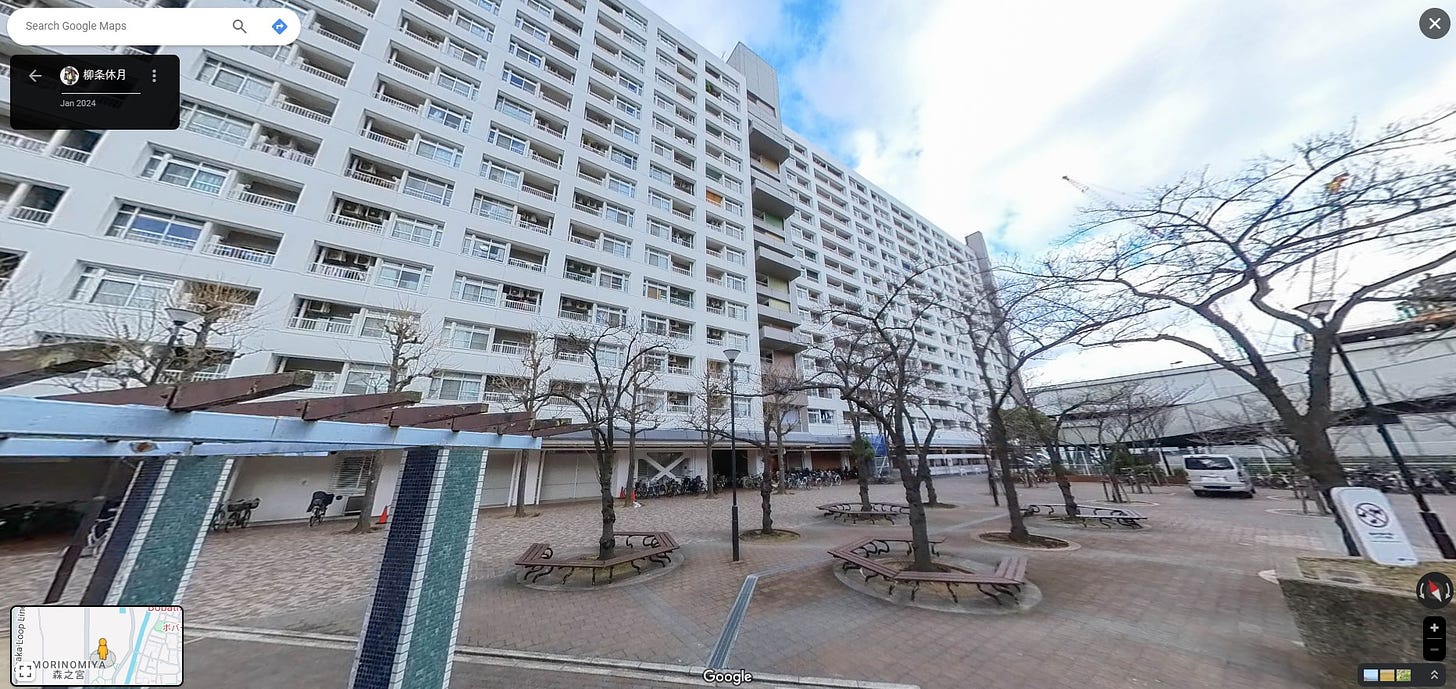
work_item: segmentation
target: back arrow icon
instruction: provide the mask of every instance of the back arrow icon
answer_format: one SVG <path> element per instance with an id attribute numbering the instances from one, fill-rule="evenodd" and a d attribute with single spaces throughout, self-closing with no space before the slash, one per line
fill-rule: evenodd
<path id="1" fill-rule="evenodd" d="M 40 75 L 35 69 L 28 75 L 32 82 L 36 82 Z"/>

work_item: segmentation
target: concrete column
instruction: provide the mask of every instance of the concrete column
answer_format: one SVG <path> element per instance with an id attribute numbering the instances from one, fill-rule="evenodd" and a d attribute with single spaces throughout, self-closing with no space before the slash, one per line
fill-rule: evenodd
<path id="1" fill-rule="evenodd" d="M 365 621 L 349 683 L 350 689 L 444 689 L 448 687 L 484 475 L 484 451 L 477 449 L 414 448 L 406 453 L 399 477 L 373 599 Z"/>
<path id="2" fill-rule="evenodd" d="M 201 545 L 233 464 L 231 457 L 188 457 L 175 459 L 145 458 L 135 474 L 82 599 L 83 605 L 179 605 L 194 568 Z"/>

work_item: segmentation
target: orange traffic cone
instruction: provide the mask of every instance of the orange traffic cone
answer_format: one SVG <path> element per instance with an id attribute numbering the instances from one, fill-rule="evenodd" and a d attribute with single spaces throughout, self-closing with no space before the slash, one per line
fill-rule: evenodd
<path id="1" fill-rule="evenodd" d="M 375 525 L 386 525 L 388 518 L 388 506 L 386 506 L 377 521 Z"/>

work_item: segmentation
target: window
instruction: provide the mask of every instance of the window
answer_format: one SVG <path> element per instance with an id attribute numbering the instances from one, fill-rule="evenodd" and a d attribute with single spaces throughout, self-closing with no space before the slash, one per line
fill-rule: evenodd
<path id="1" fill-rule="evenodd" d="M 649 247 L 646 251 L 646 262 L 650 265 L 667 270 L 671 270 L 671 257 L 667 253 L 654 248 Z"/>
<path id="2" fill-rule="evenodd" d="M 544 62 L 542 56 L 534 51 L 523 46 L 514 40 L 511 40 L 509 47 L 510 54 L 520 57 L 532 65 L 539 68 L 544 66 Z"/>
<path id="3" fill-rule="evenodd" d="M 468 115 L 462 115 L 442 106 L 431 102 L 426 109 L 426 118 L 440 123 L 450 128 L 465 132 L 469 132 L 470 119 Z"/>
<path id="4" fill-rule="evenodd" d="M 416 154 L 455 168 L 459 167 L 463 158 L 463 148 L 456 146 L 442 143 L 422 137 L 417 141 Z"/>
<path id="5" fill-rule="evenodd" d="M 637 160 L 636 156 L 613 147 L 610 151 L 609 157 L 612 161 L 630 169 L 636 169 L 637 164 Z"/>
<path id="6" fill-rule="evenodd" d="M 395 219 L 389 235 L 393 238 L 429 246 L 438 246 L 444 232 L 444 225 L 436 221 L 401 216 Z"/>
<path id="7" fill-rule="evenodd" d="M 610 175 L 606 179 L 606 188 L 625 197 L 633 197 L 635 194 L 635 183 L 629 180 Z"/>
<path id="8" fill-rule="evenodd" d="M 734 290 L 742 292 L 746 291 L 746 277 L 730 273 L 724 273 L 724 285 Z"/>
<path id="9" fill-rule="evenodd" d="M 489 351 L 491 330 L 489 326 L 460 321 L 446 320 L 444 328 L 444 336 L 447 346 L 459 349 L 465 349 L 481 351 Z"/>
<path id="10" fill-rule="evenodd" d="M 595 306 L 593 321 L 598 324 L 616 327 L 624 326 L 627 321 L 627 313 L 626 309 L 618 307 L 599 304 Z"/>
<path id="11" fill-rule="evenodd" d="M 181 106 L 179 119 L 181 128 L 240 146 L 245 144 L 251 132 L 252 123 L 246 120 L 228 115 L 222 112 L 185 101 Z"/>
<path id="12" fill-rule="evenodd" d="M 506 167 L 492 161 L 487 160 L 482 163 L 481 176 L 493 181 L 515 188 L 520 188 L 522 180 L 522 173 L 512 168 Z"/>
<path id="13" fill-rule="evenodd" d="M 361 495 L 366 491 L 371 463 L 373 458 L 373 453 L 353 453 L 348 455 L 342 454 L 337 456 L 333 474 L 332 492 L 343 495 Z"/>
<path id="14" fill-rule="evenodd" d="M 434 399 L 471 402 L 481 400 L 482 382 L 482 375 L 448 371 L 442 371 L 436 373 L 431 379 L 429 396 Z"/>
<path id="15" fill-rule="evenodd" d="M 473 34 L 482 38 L 488 43 L 492 39 L 493 33 L 492 28 L 487 25 L 477 21 L 463 13 L 457 12 L 455 23 Z"/>
<path id="16" fill-rule="evenodd" d="M 824 424 L 832 424 L 836 423 L 834 410 L 826 409 L 808 409 L 808 419 L 809 423 Z"/>
<path id="17" fill-rule="evenodd" d="M 650 280 L 646 280 L 644 283 L 643 295 L 648 298 L 661 301 L 667 301 L 669 297 L 669 287 L 665 284 Z"/>
<path id="18" fill-rule="evenodd" d="M 654 191 L 649 192 L 649 204 L 653 207 L 666 210 L 670 210 L 672 206 L 671 200 L 666 196 Z"/>
<path id="19" fill-rule="evenodd" d="M 630 240 L 624 239 L 609 235 L 602 235 L 602 250 L 625 258 L 630 256 L 630 250 L 631 244 Z"/>
<path id="20" fill-rule="evenodd" d="M 362 364 L 350 364 L 341 393 L 350 395 L 359 394 L 374 394 L 388 391 L 389 368 L 385 366 Z"/>
<path id="21" fill-rule="evenodd" d="M 649 314 L 642 314 L 642 328 L 644 332 L 657 335 L 667 335 L 669 326 L 669 320 L 665 317 Z"/>
<path id="22" fill-rule="evenodd" d="M 518 154 L 525 155 L 527 148 L 527 141 L 496 129 L 492 128 L 488 135 L 488 141 L 497 146 L 511 151 Z"/>
<path id="23" fill-rule="evenodd" d="M 382 286 L 398 289 L 419 292 L 429 285 L 430 269 L 386 260 L 380 262 L 377 283 Z"/>
<path id="24" fill-rule="evenodd" d="M 628 274 L 610 270 L 600 269 L 597 276 L 598 284 L 609 289 L 625 292 L 628 288 Z"/>
<path id="25" fill-rule="evenodd" d="M 452 293 L 452 298 L 463 301 L 481 304 L 489 306 L 498 306 L 500 296 L 500 285 L 483 279 L 457 273 L 455 277 Z"/>
<path id="26" fill-rule="evenodd" d="M 413 174 L 409 174 L 406 178 L 401 193 L 443 205 L 449 205 L 452 196 L 453 186 L 449 184 L 425 177 Z"/>
<path id="27" fill-rule="evenodd" d="M 731 199 L 725 199 L 723 205 L 726 210 L 736 215 L 742 216 L 744 213 L 744 207 L 741 202 Z"/>
<path id="28" fill-rule="evenodd" d="M 538 94 L 539 90 L 539 84 L 533 80 L 518 74 L 511 68 L 507 67 L 502 74 L 502 81 L 534 95 Z"/>
<path id="29" fill-rule="evenodd" d="M 633 226 L 634 214 L 632 211 L 610 204 L 606 204 L 603 209 L 603 216 L 607 219 L 622 225 L 629 227 Z"/>
<path id="30" fill-rule="evenodd" d="M 205 61 L 197 80 L 241 95 L 260 102 L 268 100 L 274 81 L 257 74 L 210 58 Z"/>
<path id="31" fill-rule="evenodd" d="M 550 39 L 548 32 L 534 22 L 523 17 L 518 14 L 515 22 L 515 26 L 521 29 L 527 34 L 542 42 L 546 42 Z"/>
<path id="32" fill-rule="evenodd" d="M 204 221 L 155 210 L 145 209 L 125 203 L 119 210 L 107 231 L 106 235 L 131 240 L 189 249 L 194 247 L 203 229 Z"/>
<path id="33" fill-rule="evenodd" d="M 143 171 L 142 176 L 164 183 L 188 188 L 216 196 L 221 190 L 229 171 L 224 168 L 158 151 L 153 153 Z"/>
<path id="34" fill-rule="evenodd" d="M 177 281 L 173 278 L 87 265 L 70 298 L 75 301 L 113 306 L 145 308 L 154 308 L 166 304 Z"/>
<path id="35" fill-rule="evenodd" d="M 514 206 L 483 195 L 477 194 L 474 199 L 473 210 L 478 215 L 511 224 L 514 211 Z"/>
<path id="36" fill-rule="evenodd" d="M 475 82 L 456 76 L 444 71 L 439 71 L 435 79 L 436 83 L 462 96 L 473 99 L 477 94 L 478 86 Z"/>
<path id="37" fill-rule="evenodd" d="M 508 246 L 503 242 L 474 233 L 466 232 L 462 253 L 475 257 L 500 262 L 506 262 Z"/>
<path id="38" fill-rule="evenodd" d="M 724 311 L 727 316 L 740 321 L 746 321 L 748 317 L 748 309 L 746 305 L 738 303 L 724 301 Z"/>

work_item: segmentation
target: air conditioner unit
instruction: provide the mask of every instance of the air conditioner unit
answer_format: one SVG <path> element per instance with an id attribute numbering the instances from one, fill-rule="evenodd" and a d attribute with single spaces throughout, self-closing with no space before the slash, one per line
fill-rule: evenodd
<path id="1" fill-rule="evenodd" d="M 325 248 L 322 253 L 321 257 L 325 260 L 346 261 L 355 261 L 347 252 L 340 249 L 332 248 Z"/>
<path id="2" fill-rule="evenodd" d="M 349 213 L 360 214 L 364 212 L 364 208 L 362 204 L 350 201 L 341 201 L 339 205 L 339 213 Z"/>

